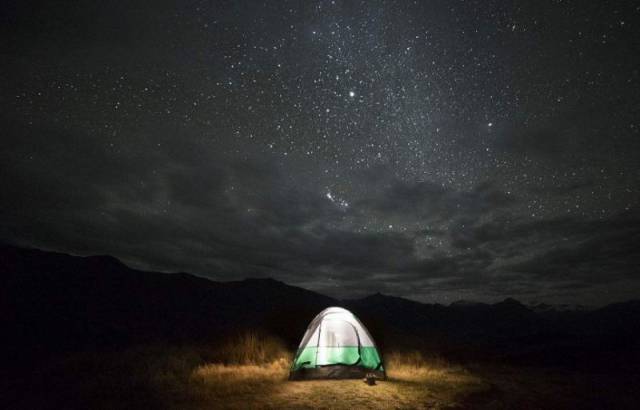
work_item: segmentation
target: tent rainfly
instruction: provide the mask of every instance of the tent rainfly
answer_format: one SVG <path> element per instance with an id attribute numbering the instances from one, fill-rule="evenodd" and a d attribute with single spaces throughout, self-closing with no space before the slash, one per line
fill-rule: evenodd
<path id="1" fill-rule="evenodd" d="M 361 378 L 372 372 L 377 378 L 386 379 L 386 374 L 381 357 L 371 336 L 362 323 L 348 310 L 338 307 L 330 307 L 319 313 L 310 323 L 302 339 L 292 364 L 289 379 L 293 380 L 316 379 L 338 379 Z"/>

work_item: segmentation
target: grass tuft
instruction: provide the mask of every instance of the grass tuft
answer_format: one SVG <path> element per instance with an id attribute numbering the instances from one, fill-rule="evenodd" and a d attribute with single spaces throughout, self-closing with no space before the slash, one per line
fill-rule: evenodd
<path id="1" fill-rule="evenodd" d="M 290 361 L 292 357 L 290 352 L 287 350 L 282 341 L 272 336 L 268 336 L 253 332 L 244 332 L 230 339 L 214 352 L 215 362 L 224 364 L 257 365 L 262 365 L 282 361 L 280 360 Z"/>
<path id="2" fill-rule="evenodd" d="M 444 381 L 450 380 L 454 377 L 458 377 L 467 373 L 461 366 L 453 365 L 448 361 L 442 357 L 437 355 L 427 356 L 419 351 L 415 350 L 406 352 L 389 352 L 384 357 L 388 376 L 393 379 L 417 381 L 421 381 L 428 380 L 435 381 L 439 380 Z"/>

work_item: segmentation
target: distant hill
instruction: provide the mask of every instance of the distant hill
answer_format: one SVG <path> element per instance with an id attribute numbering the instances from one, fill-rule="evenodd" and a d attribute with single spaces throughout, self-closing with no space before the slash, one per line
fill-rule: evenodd
<path id="1" fill-rule="evenodd" d="M 111 256 L 80 257 L 0 245 L 0 313 L 4 330 L 4 362 L 19 367 L 64 352 L 115 348 L 141 343 L 215 343 L 229 334 L 247 329 L 264 331 L 278 336 L 292 348 L 296 346 L 308 323 L 320 310 L 332 305 L 341 305 L 353 310 L 364 322 L 383 349 L 416 348 L 437 352 L 451 357 L 519 360 L 534 363 L 577 365 L 597 362 L 594 357 L 636 350 L 640 340 L 638 325 L 640 301 L 616 304 L 592 311 L 528 307 L 511 298 L 495 304 L 468 302 L 453 303 L 449 306 L 420 303 L 401 298 L 377 294 L 360 299 L 340 301 L 317 293 L 270 279 L 252 279 L 230 282 L 217 282 L 184 273 L 170 274 L 140 271 L 130 268 Z"/>
<path id="2" fill-rule="evenodd" d="M 57 353 L 87 349 L 116 347 L 138 343 L 215 341 L 227 334 L 248 329 L 261 329 L 277 333 L 286 340 L 288 334 L 302 335 L 311 317 L 324 308 L 338 303 L 331 298 L 270 279 L 250 279 L 234 282 L 216 282 L 184 273 L 166 274 L 133 270 L 110 256 L 79 257 L 2 245 L 0 249 L 0 314 L 4 329 L 4 355 L 22 362 Z"/>

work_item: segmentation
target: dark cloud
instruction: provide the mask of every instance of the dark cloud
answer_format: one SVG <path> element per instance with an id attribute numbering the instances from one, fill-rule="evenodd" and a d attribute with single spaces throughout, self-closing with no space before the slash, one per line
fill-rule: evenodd
<path id="1" fill-rule="evenodd" d="M 640 238 L 638 215 L 626 213 L 598 221 L 574 217 L 534 220 L 515 218 L 511 210 L 519 205 L 518 199 L 485 182 L 465 192 L 427 181 L 408 183 L 390 176 L 383 168 L 376 169 L 378 183 L 347 209 L 341 209 L 312 187 L 292 186 L 275 164 L 259 159 L 230 164 L 218 159 L 215 153 L 200 156 L 196 147 L 181 147 L 189 156 L 171 151 L 161 167 L 145 167 L 137 162 L 135 153 L 114 163 L 101 151 L 92 151 L 86 138 L 60 131 L 53 133 L 42 130 L 28 143 L 2 147 L 4 158 L 23 156 L 23 161 L 3 161 L 3 174 L 16 177 L 3 201 L 3 235 L 6 240 L 79 252 L 101 252 L 114 254 L 139 267 L 172 271 L 189 270 L 218 279 L 231 279 L 239 275 L 274 276 L 296 283 L 319 281 L 327 277 L 343 288 L 337 293 L 345 295 L 383 288 L 398 294 L 413 295 L 417 290 L 465 293 L 482 288 L 486 294 L 536 295 L 543 290 L 584 289 L 608 281 L 625 280 L 634 275 L 640 259 L 633 244 Z M 380 232 L 339 228 L 345 219 L 356 225 L 379 215 L 401 217 L 404 221 L 427 222 L 438 228 Z M 448 252 L 432 247 L 421 253 L 417 244 L 425 236 L 449 242 Z M 41 167 L 24 166 L 30 159 L 27 144 L 34 144 Z M 110 161 L 117 169 L 99 166 Z M 390 274 L 394 285 L 386 283 Z M 73 150 L 83 150 L 80 157 Z"/>
<path id="2" fill-rule="evenodd" d="M 564 233 L 573 236 L 573 240 L 564 239 L 557 245 L 549 248 L 541 247 L 540 252 L 527 261 L 509 266 L 508 269 L 526 273 L 532 277 L 550 281 L 564 281 L 568 280 L 581 281 L 588 284 L 597 283 L 608 283 L 637 277 L 640 260 L 640 252 L 635 244 L 640 240 L 639 215 L 625 214 L 607 220 L 587 223 L 581 222 L 577 223 L 574 230 L 567 229 L 566 223 Z"/>
<path id="3" fill-rule="evenodd" d="M 330 284 L 315 287 L 345 296 L 382 289 L 403 295 L 427 294 L 432 291 L 482 295 L 506 294 L 541 297 L 540 292 L 561 292 L 567 289 L 586 291 L 602 283 L 625 280 L 635 275 L 640 256 L 633 245 L 640 239 L 638 215 L 629 212 L 597 220 L 569 217 L 535 220 L 518 218 L 513 212 L 521 203 L 488 181 L 465 191 L 426 181 L 410 183 L 394 178 L 382 167 L 364 177 L 378 176 L 369 190 L 346 209 L 338 207 L 314 188 L 291 185 L 276 164 L 257 158 L 229 164 L 210 151 L 206 156 L 195 147 L 183 147 L 164 156 L 162 167 L 146 167 L 136 161 L 136 153 L 114 161 L 78 134 L 40 130 L 29 142 L 2 147 L 3 158 L 23 156 L 22 161 L 3 161 L 2 174 L 14 177 L 3 198 L 3 239 L 24 244 L 88 253 L 110 253 L 143 268 L 176 271 L 188 270 L 217 279 L 230 279 L 239 276 L 274 276 L 294 283 L 307 284 L 330 278 Z M 401 218 L 404 222 L 428 223 L 435 228 L 380 231 L 353 230 L 354 226 L 380 216 Z M 447 251 L 427 246 L 421 253 L 419 241 L 426 236 L 451 244 Z M 35 159 L 42 167 L 24 166 Z M 110 163 L 116 168 L 97 166 L 104 163 Z"/>
<path id="4" fill-rule="evenodd" d="M 489 213 L 514 203 L 515 199 L 510 195 L 498 189 L 489 182 L 485 182 L 478 184 L 468 191 L 462 191 L 429 181 L 423 181 L 411 183 L 399 180 L 387 181 L 380 190 L 373 189 L 366 193 L 364 198 L 357 201 L 354 208 L 368 212 L 379 213 L 385 215 L 407 216 L 412 219 L 440 221 L 461 216 L 467 218 L 477 218 L 484 214 Z M 378 170 L 384 173 L 384 168 Z"/>

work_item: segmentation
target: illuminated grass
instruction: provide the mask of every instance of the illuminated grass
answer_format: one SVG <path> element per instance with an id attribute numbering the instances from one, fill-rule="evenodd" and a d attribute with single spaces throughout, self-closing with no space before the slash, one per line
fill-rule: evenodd
<path id="1" fill-rule="evenodd" d="M 391 379 L 410 381 L 431 381 L 440 380 L 447 381 L 453 378 L 468 374 L 464 368 L 452 365 L 447 361 L 440 357 L 426 357 L 418 351 L 400 353 L 396 352 L 388 353 L 385 357 L 385 363 L 387 370 L 387 375 Z"/>
<path id="2" fill-rule="evenodd" d="M 361 380 L 320 380 L 287 382 L 290 361 L 289 357 L 283 357 L 272 362 L 263 364 L 235 365 L 211 364 L 200 366 L 193 371 L 192 380 L 197 387 L 197 398 L 203 406 L 213 405 L 224 408 L 240 408 L 248 406 L 254 408 L 310 408 L 353 409 L 362 408 L 377 409 L 400 408 L 444 408 L 455 404 L 458 398 L 474 391 L 482 390 L 484 386 L 480 380 L 458 367 L 446 367 L 444 362 L 439 363 L 439 367 L 429 366 L 424 360 L 418 364 L 411 362 L 411 358 L 401 354 L 393 354 L 389 363 L 389 380 L 380 381 L 374 386 L 369 386 Z"/>
<path id="3" fill-rule="evenodd" d="M 250 332 L 246 332 L 230 339 L 214 352 L 216 362 L 227 364 L 251 364 L 255 365 L 268 364 L 278 361 L 282 359 L 290 361 L 292 357 L 281 341 L 273 337 L 266 336 Z"/>

